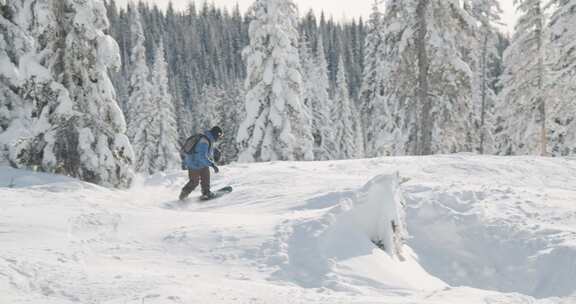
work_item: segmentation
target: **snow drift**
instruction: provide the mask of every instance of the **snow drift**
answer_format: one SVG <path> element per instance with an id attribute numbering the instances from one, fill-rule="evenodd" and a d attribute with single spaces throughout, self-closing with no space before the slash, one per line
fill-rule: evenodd
<path id="1" fill-rule="evenodd" d="M 278 252 L 270 256 L 269 264 L 280 266 L 274 277 L 282 280 L 295 282 L 306 288 L 323 287 L 344 291 L 355 291 L 354 285 L 365 285 L 380 288 L 432 289 L 445 286 L 444 283 L 426 273 L 411 256 L 409 248 L 404 248 L 402 241 L 406 235 L 403 201 L 397 174 L 377 176 L 358 191 L 317 197 L 308 204 L 300 207 L 300 212 L 309 211 L 311 216 L 283 223 L 282 230 L 277 232 L 278 238 L 272 252 Z M 317 209 L 319 204 L 326 208 Z"/>
<path id="2" fill-rule="evenodd" d="M 545 214 L 556 213 L 541 195 L 542 202 L 527 200 L 511 189 L 494 190 L 490 192 L 470 191 L 460 191 L 448 189 L 434 189 L 436 194 L 422 202 L 416 197 L 412 197 L 411 207 L 408 211 L 412 238 L 410 245 L 419 253 L 421 265 L 435 275 L 453 286 L 473 286 L 478 288 L 511 292 L 518 292 L 540 298 L 559 296 L 569 296 L 576 292 L 576 245 L 574 241 L 576 230 L 559 227 L 565 219 L 572 216 L 565 214 L 555 214 L 547 220 Z M 497 196 L 502 204 L 508 200 L 514 208 L 503 206 L 497 210 L 490 210 L 481 206 L 488 203 Z M 526 192 L 539 192 L 527 189 Z"/>

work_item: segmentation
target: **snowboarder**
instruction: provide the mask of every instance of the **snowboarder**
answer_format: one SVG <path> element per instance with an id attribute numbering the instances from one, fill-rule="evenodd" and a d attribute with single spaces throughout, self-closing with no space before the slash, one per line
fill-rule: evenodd
<path id="1" fill-rule="evenodd" d="M 188 170 L 189 180 L 187 184 L 183 188 L 178 199 L 183 200 L 201 183 L 202 199 L 210 199 L 216 196 L 210 189 L 210 166 L 214 169 L 215 173 L 219 173 L 219 169 L 213 160 L 214 150 L 213 143 L 218 140 L 224 135 L 221 127 L 215 126 L 201 134 L 197 134 L 192 136 L 187 139 L 183 147 L 182 152 L 184 155 L 183 166 Z"/>

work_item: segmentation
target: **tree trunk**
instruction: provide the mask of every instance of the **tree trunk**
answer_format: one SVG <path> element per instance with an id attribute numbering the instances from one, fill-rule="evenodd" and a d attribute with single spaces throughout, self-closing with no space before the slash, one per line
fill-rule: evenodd
<path id="1" fill-rule="evenodd" d="M 540 152 L 541 156 L 547 156 L 546 114 L 546 103 L 544 97 L 544 76 L 545 72 L 544 69 L 544 65 L 543 26 L 543 13 L 541 7 L 541 2 L 539 1 L 536 8 L 537 12 L 536 12 L 539 17 L 538 21 L 536 24 L 536 37 L 537 41 L 538 63 L 538 93 L 537 102 L 540 121 L 541 126 L 540 143 Z"/>
<path id="2" fill-rule="evenodd" d="M 484 39 L 482 48 L 481 69 L 482 76 L 481 83 L 482 87 L 481 88 L 481 110 L 480 133 L 480 140 L 479 153 L 484 155 L 485 135 L 485 126 L 486 106 L 487 84 L 486 86 L 487 80 L 487 58 L 488 30 L 487 28 L 484 34 Z"/>
<path id="3" fill-rule="evenodd" d="M 418 90 L 417 94 L 419 107 L 421 107 L 420 122 L 417 123 L 420 134 L 417 134 L 417 154 L 422 155 L 428 155 L 432 154 L 431 144 L 432 146 L 432 130 L 433 124 L 431 114 L 432 104 L 428 94 L 429 86 L 428 81 L 429 61 L 427 55 L 426 43 L 427 27 L 427 21 L 426 16 L 429 0 L 420 0 L 417 6 L 418 28 L 417 41 L 418 71 Z"/>

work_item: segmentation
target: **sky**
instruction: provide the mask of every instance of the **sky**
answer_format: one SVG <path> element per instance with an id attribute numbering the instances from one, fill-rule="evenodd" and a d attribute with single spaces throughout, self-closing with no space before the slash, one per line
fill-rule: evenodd
<path id="1" fill-rule="evenodd" d="M 362 16 L 365 20 L 369 16 L 373 0 L 293 0 L 298 5 L 301 14 L 305 13 L 311 8 L 316 12 L 324 11 L 327 15 L 331 15 L 336 19 L 348 18 L 349 19 Z M 511 33 L 516 19 L 513 7 L 513 0 L 499 0 L 504 11 L 503 22 L 506 23 L 506 29 Z M 232 8 L 237 2 L 244 12 L 255 0 L 207 0 L 213 2 L 220 7 L 224 6 Z M 182 9 L 186 7 L 190 0 L 172 0 L 175 8 Z M 143 0 L 152 3 L 156 3 L 162 7 L 167 6 L 169 0 Z M 118 3 L 125 3 L 129 0 L 117 0 Z M 201 3 L 205 0 L 195 0 L 195 3 Z"/>

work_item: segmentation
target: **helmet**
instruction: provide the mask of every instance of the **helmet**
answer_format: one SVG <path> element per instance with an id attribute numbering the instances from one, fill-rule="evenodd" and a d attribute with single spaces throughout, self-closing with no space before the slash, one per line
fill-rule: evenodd
<path id="1" fill-rule="evenodd" d="M 218 126 L 215 126 L 210 129 L 210 131 L 211 133 L 215 139 L 216 140 L 220 139 L 223 135 L 223 133 L 222 129 Z"/>

